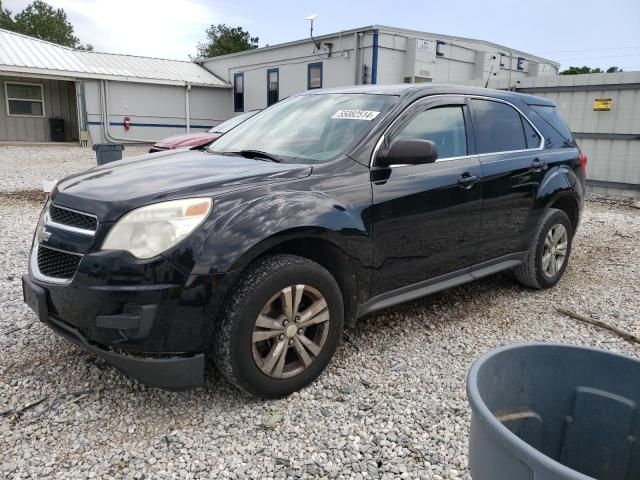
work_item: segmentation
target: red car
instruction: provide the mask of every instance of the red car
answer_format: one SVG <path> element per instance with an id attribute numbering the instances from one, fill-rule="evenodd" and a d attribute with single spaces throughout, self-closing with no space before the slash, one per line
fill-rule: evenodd
<path id="1" fill-rule="evenodd" d="M 183 148 L 188 148 L 192 150 L 203 148 L 211 143 L 225 133 L 234 128 L 260 111 L 261 110 L 254 110 L 233 117 L 213 127 L 204 133 L 192 133 L 176 135 L 168 137 L 154 144 L 149 151 L 151 153 Z"/>

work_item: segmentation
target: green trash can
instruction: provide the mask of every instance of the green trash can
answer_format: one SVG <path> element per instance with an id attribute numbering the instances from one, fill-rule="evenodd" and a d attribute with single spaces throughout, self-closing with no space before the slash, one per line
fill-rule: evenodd
<path id="1" fill-rule="evenodd" d="M 469 459 L 473 480 L 640 480 L 640 360 L 606 351 L 572 345 L 554 344 L 521 344 L 499 348 L 483 356 L 473 364 L 467 379 L 467 392 L 472 411 Z"/>
<path id="2" fill-rule="evenodd" d="M 117 161 L 122 159 L 123 155 L 124 145 L 120 144 L 94 144 L 92 148 L 96 153 L 96 158 L 98 166 L 106 164 L 112 162 Z"/>

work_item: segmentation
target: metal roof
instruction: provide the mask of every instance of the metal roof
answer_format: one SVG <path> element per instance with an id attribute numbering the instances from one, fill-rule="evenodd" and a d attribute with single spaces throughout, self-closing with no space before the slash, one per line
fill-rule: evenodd
<path id="1" fill-rule="evenodd" d="M 6 30 L 0 29 L 0 73 L 7 72 L 26 75 L 30 74 L 89 79 L 100 79 L 174 85 L 184 85 L 188 84 L 201 86 L 230 88 L 230 84 L 222 80 L 196 63 L 183 61 L 126 55 L 84 51 L 62 46 Z"/>

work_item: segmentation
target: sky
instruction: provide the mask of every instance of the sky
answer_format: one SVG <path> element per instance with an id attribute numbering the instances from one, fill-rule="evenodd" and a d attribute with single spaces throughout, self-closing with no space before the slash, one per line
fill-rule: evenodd
<path id="1" fill-rule="evenodd" d="M 486 40 L 560 62 L 563 67 L 585 65 L 604 68 L 615 65 L 626 70 L 640 70 L 640 0 L 538 0 L 530 2 L 499 0 L 367 0 L 146 0 L 45 0 L 50 4 L 65 10 L 81 42 L 91 44 L 99 51 L 188 60 L 190 55 L 196 57 L 196 45 L 205 39 L 205 29 L 213 24 L 225 23 L 231 26 L 241 26 L 259 38 L 260 47 L 305 38 L 309 33 L 309 24 L 303 19 L 310 14 L 317 14 L 314 33 L 318 35 L 377 24 Z M 15 13 L 23 9 L 30 0 L 2 0 L 3 5 Z"/>

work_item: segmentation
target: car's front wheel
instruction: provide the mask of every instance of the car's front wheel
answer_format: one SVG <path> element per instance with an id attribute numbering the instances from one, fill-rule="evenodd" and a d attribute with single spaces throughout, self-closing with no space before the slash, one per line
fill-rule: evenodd
<path id="1" fill-rule="evenodd" d="M 215 360 L 220 371 L 229 381 L 252 395 L 264 398 L 282 397 L 302 388 L 312 382 L 325 368 L 335 352 L 342 332 L 344 309 L 340 290 L 334 278 L 325 268 L 310 260 L 295 255 L 274 255 L 260 260 L 249 268 L 232 294 L 224 309 L 214 346 Z"/>
<path id="2" fill-rule="evenodd" d="M 534 288 L 549 288 L 557 284 L 566 269 L 571 251 L 571 245 L 573 234 L 571 222 L 565 212 L 557 209 L 549 209 L 545 214 L 538 225 L 529 247 L 525 261 L 515 269 L 515 275 L 522 284 Z"/>

